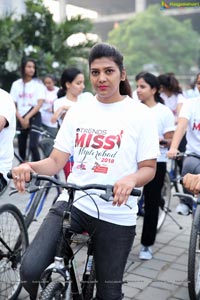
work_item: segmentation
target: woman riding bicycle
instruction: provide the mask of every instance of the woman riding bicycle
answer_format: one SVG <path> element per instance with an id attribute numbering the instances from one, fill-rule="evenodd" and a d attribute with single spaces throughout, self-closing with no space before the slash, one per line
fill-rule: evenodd
<path id="1" fill-rule="evenodd" d="M 30 172 L 52 175 L 60 171 L 66 163 L 71 153 L 74 157 L 74 163 L 72 171 L 67 181 L 81 185 L 92 183 L 109 184 L 114 185 L 114 197 L 112 202 L 101 201 L 97 196 L 95 198 L 101 218 L 97 218 L 97 208 L 88 196 L 80 198 L 74 205 L 72 209 L 72 215 L 71 230 L 78 233 L 86 231 L 92 236 L 97 285 L 96 299 L 111 300 L 122 300 L 122 281 L 126 262 L 134 240 L 137 212 L 137 197 L 128 196 L 134 187 L 140 187 L 153 179 L 156 169 L 156 159 L 159 153 L 157 129 L 149 109 L 145 106 L 130 98 L 131 90 L 123 63 L 123 56 L 112 45 L 101 43 L 95 45 L 91 50 L 89 57 L 90 80 L 96 93 L 89 106 L 81 103 L 71 108 L 64 119 L 55 141 L 54 149 L 47 159 L 13 168 L 12 173 L 16 187 L 22 193 L 25 189 L 25 182 L 30 180 Z M 21 270 L 21 279 L 32 300 L 36 298 L 38 285 L 42 271 L 52 262 L 55 255 L 56 245 L 58 241 L 63 212 L 67 206 L 67 194 L 63 192 L 54 206 L 49 212 L 38 232 L 23 258 Z M 128 203 L 131 209 L 123 204 Z M 76 197 L 80 197 L 80 192 Z"/>
<path id="2" fill-rule="evenodd" d="M 174 134 L 170 148 L 168 153 L 168 157 L 171 158 L 177 157 L 176 156 L 179 151 L 178 148 L 183 137 L 186 132 L 186 138 L 187 142 L 186 147 L 186 151 L 187 157 L 184 158 L 182 170 L 182 176 L 188 173 L 196 174 L 200 174 L 200 129 L 200 97 L 196 97 L 198 98 L 193 98 L 189 99 L 186 103 L 184 103 L 181 109 L 178 120 L 178 124 Z M 192 202 L 190 198 L 186 199 L 182 199 L 177 208 L 177 212 L 184 215 L 188 215 L 192 209 Z M 196 154 L 193 157 L 192 153 Z M 186 189 L 183 190 L 187 193 Z"/>

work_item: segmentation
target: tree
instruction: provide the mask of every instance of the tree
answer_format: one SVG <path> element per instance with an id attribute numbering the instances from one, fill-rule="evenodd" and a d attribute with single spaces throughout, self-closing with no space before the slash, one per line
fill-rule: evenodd
<path id="1" fill-rule="evenodd" d="M 79 16 L 73 19 L 65 21 L 59 24 L 54 22 L 52 14 L 49 11 L 43 4 L 43 0 L 26 0 L 26 13 L 22 15 L 19 20 L 14 19 L 12 14 L 6 16 L 0 20 L 0 35 L 1 33 L 0 48 L 1 53 L 0 60 L 0 86 L 9 91 L 12 82 L 20 76 L 19 67 L 20 67 L 22 58 L 29 57 L 36 59 L 38 68 L 38 72 L 40 76 L 50 73 L 54 74 L 59 79 L 62 72 L 65 68 L 72 64 L 77 66 L 87 73 L 86 63 L 86 59 L 88 55 L 88 49 L 94 44 L 91 40 L 87 39 L 87 34 L 92 29 L 92 25 L 91 21 L 87 19 L 83 19 Z M 72 47 L 66 43 L 69 36 L 81 32 L 86 35 L 86 40 L 82 43 Z"/>
<path id="2" fill-rule="evenodd" d="M 198 64 L 200 44 L 200 36 L 197 32 L 193 30 L 190 20 L 187 20 L 183 22 L 178 21 L 172 17 L 164 15 L 163 13 L 157 5 L 151 5 L 146 11 L 128 19 L 110 32 L 108 41 L 118 47 L 124 55 L 126 68 L 129 74 L 134 75 L 146 68 L 158 73 L 163 72 L 173 72 L 176 74 L 188 74 L 193 66 L 197 66 Z"/>

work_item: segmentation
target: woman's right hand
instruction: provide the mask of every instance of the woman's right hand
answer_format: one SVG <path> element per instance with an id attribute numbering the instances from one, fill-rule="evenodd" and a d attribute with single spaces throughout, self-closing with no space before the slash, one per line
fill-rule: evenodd
<path id="1" fill-rule="evenodd" d="M 179 150 L 175 148 L 170 148 L 168 152 L 167 153 L 167 157 L 171 159 L 177 158 L 176 157 L 179 152 Z"/>
<path id="2" fill-rule="evenodd" d="M 12 170 L 12 175 L 15 186 L 19 193 L 20 192 L 25 192 L 25 183 L 30 181 L 31 179 L 31 173 L 34 173 L 34 171 L 31 167 L 29 163 L 23 163 L 18 166 L 19 167 L 14 167 Z"/>
<path id="3" fill-rule="evenodd" d="M 198 195 L 200 192 L 200 174 L 191 174 L 190 173 L 186 174 L 183 178 L 183 184 L 186 189 L 191 192 L 195 195 Z"/>

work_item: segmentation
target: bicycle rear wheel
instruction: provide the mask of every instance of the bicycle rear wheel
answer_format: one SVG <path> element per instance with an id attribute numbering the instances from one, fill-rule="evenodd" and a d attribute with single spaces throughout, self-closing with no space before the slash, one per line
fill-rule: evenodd
<path id="1" fill-rule="evenodd" d="M 199 265 L 200 257 L 200 206 L 197 206 L 194 217 L 191 229 L 190 239 L 188 255 L 188 288 L 189 292 L 190 300 L 198 300 L 200 296 L 200 263 Z"/>
<path id="2" fill-rule="evenodd" d="M 169 206 L 170 208 L 171 196 L 171 184 L 170 177 L 168 172 L 166 172 L 164 180 L 164 182 L 162 190 L 162 197 L 161 202 L 159 206 L 159 211 L 157 227 L 157 232 L 160 230 L 164 223 L 168 212 L 170 211 Z"/>
<path id="3" fill-rule="evenodd" d="M 21 213 L 17 207 L 11 204 L 5 204 L 0 207 L 0 300 L 12 300 L 17 299 L 18 294 L 20 293 L 21 287 L 19 271 L 21 262 L 21 258 L 26 249 L 28 245 L 28 236 L 26 228 L 24 223 L 24 219 Z"/>

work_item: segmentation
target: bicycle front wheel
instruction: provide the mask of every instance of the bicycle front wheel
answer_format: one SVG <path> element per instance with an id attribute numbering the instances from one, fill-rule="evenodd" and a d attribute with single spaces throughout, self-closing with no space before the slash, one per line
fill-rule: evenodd
<path id="1" fill-rule="evenodd" d="M 159 206 L 159 211 L 157 227 L 157 232 L 160 230 L 163 225 L 166 218 L 167 214 L 170 210 L 169 207 L 170 207 L 171 197 L 171 184 L 170 177 L 168 172 L 166 172 L 164 180 L 164 182 L 161 195 L 162 195 L 161 202 Z"/>
<path id="2" fill-rule="evenodd" d="M 94 262 L 93 260 L 92 266 L 89 277 L 88 276 L 88 281 L 87 281 L 85 289 L 84 298 L 85 300 L 89 300 L 94 299 L 93 296 L 94 298 L 95 286 L 96 274 L 95 269 Z"/>
<path id="3" fill-rule="evenodd" d="M 24 219 L 21 213 L 17 207 L 11 204 L 5 204 L 0 207 L 0 300 L 12 300 L 17 299 L 18 294 L 20 293 L 21 287 L 19 271 L 21 263 L 21 258 L 26 249 L 28 245 L 28 236 L 26 228 L 24 223 Z"/>
<path id="4" fill-rule="evenodd" d="M 200 296 L 200 206 L 197 206 L 194 217 L 191 230 L 189 247 L 188 256 L 188 288 L 189 292 L 190 300 L 198 300 Z"/>
<path id="5" fill-rule="evenodd" d="M 39 300 L 63 300 L 65 299 L 63 293 L 63 287 L 62 283 L 61 283 L 57 281 L 51 281 L 41 293 L 40 297 L 39 295 Z"/>

